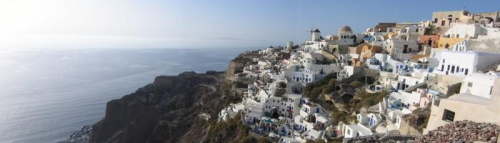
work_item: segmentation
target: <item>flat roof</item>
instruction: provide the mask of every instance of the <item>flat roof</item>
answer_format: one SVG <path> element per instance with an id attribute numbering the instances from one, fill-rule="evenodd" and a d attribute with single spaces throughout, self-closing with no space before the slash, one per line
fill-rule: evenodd
<path id="1" fill-rule="evenodd" d="M 246 104 L 245 107 L 251 111 L 250 114 L 250 116 L 262 116 L 262 112 L 263 106 L 264 105 L 257 103 L 250 102 Z"/>
<path id="2" fill-rule="evenodd" d="M 358 122 L 358 124 L 351 125 L 347 125 L 348 127 L 352 129 L 362 133 L 364 135 L 370 135 L 372 133 L 370 129 L 367 128 L 362 125 L 361 126 Z"/>
<path id="3" fill-rule="evenodd" d="M 303 96 L 300 94 L 286 94 L 285 96 L 292 99 L 299 99 Z"/>
<path id="4" fill-rule="evenodd" d="M 484 105 L 488 105 L 490 103 L 490 99 L 474 95 L 467 93 L 459 93 L 461 94 L 456 94 L 446 99 L 442 99 L 445 100 L 451 100 L 463 102 L 478 104 Z"/>

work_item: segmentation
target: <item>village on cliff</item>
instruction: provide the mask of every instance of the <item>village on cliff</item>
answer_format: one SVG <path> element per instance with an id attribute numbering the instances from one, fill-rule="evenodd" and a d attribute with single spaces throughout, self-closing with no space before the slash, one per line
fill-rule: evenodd
<path id="1" fill-rule="evenodd" d="M 412 23 L 380 23 L 357 34 L 348 26 L 342 26 L 337 33 L 323 36 L 319 29 L 311 30 L 311 39 L 300 44 L 295 44 L 291 41 L 284 46 L 277 46 L 255 51 L 249 51 L 241 54 L 252 59 L 244 68 L 236 71 L 232 80 L 251 80 L 252 84 L 245 85 L 241 90 L 244 96 L 242 103 L 233 104 L 219 112 L 219 122 L 241 114 L 241 119 L 253 135 L 266 137 L 275 141 L 285 143 L 340 140 L 345 142 L 358 140 L 375 139 L 393 136 L 424 142 L 430 142 L 429 138 L 440 136 L 447 136 L 448 133 L 434 132 L 446 125 L 459 122 L 463 124 L 484 123 L 498 131 L 500 122 L 500 45 L 500 12 L 482 13 L 474 13 L 464 10 L 454 11 L 433 12 L 431 20 Z M 499 137 L 497 133 L 485 135 L 464 135 L 465 141 L 495 141 Z"/>

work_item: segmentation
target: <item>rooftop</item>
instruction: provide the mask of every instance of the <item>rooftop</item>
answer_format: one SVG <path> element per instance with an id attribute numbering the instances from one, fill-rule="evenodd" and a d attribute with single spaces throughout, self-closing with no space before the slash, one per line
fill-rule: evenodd
<path id="1" fill-rule="evenodd" d="M 445 100 L 452 100 L 457 101 L 470 103 L 483 105 L 487 105 L 491 102 L 490 101 L 489 99 L 474 95 L 467 93 L 459 93 L 461 94 L 456 94 L 446 99 L 442 99 Z"/>
<path id="2" fill-rule="evenodd" d="M 348 127 L 356 131 L 360 132 L 364 135 L 368 135 L 372 133 L 370 129 L 358 123 L 358 124 L 351 125 L 347 125 Z"/>

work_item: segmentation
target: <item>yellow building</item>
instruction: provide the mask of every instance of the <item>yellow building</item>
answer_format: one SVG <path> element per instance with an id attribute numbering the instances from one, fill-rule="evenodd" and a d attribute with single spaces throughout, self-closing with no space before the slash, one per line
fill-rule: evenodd
<path id="1" fill-rule="evenodd" d="M 500 22 L 500 11 L 496 11 L 494 12 L 480 13 L 476 13 L 472 14 L 472 20 L 468 23 L 478 23 L 484 26 L 491 23 L 492 22 Z"/>
<path id="2" fill-rule="evenodd" d="M 361 57 L 361 61 L 366 61 L 366 59 L 370 58 L 376 54 L 374 53 L 381 53 L 383 49 L 382 47 L 377 46 L 373 46 L 366 44 L 364 44 L 361 49 L 360 54 L 361 52 L 360 59 Z"/>
<path id="3" fill-rule="evenodd" d="M 463 10 L 459 11 L 449 11 L 433 12 L 432 21 L 432 23 L 436 26 L 450 26 L 451 23 L 468 23 L 472 16 L 469 11 Z"/>
<path id="4" fill-rule="evenodd" d="M 447 49 L 452 47 L 456 44 L 466 39 L 464 38 L 447 38 L 444 36 L 443 36 L 439 39 L 437 47 L 440 48 L 445 48 Z"/>

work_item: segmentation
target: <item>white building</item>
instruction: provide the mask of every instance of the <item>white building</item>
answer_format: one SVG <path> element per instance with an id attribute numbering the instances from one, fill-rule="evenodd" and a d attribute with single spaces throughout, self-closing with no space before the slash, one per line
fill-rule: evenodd
<path id="1" fill-rule="evenodd" d="M 465 24 L 455 23 L 457 24 L 452 24 L 452 27 L 449 29 L 447 31 L 443 36 L 443 37 L 450 38 L 457 38 L 474 39 L 478 37 L 480 35 L 486 35 L 487 30 L 480 25 L 478 24 Z"/>
<path id="2" fill-rule="evenodd" d="M 344 68 L 339 72 L 337 76 L 339 79 L 346 78 L 347 78 L 361 71 L 360 67 L 350 66 L 344 66 Z"/>
<path id="3" fill-rule="evenodd" d="M 252 124 L 257 123 L 258 120 L 260 120 L 263 114 L 263 105 L 262 103 L 258 103 L 252 100 L 250 100 L 246 103 L 244 103 L 244 108 L 243 112 L 245 116 L 245 122 L 248 123 Z"/>
<path id="4" fill-rule="evenodd" d="M 363 37 L 359 36 L 358 38 L 358 35 L 352 33 L 354 32 L 352 30 L 349 26 L 345 25 L 341 27 L 337 33 L 338 39 L 333 42 L 333 45 L 351 45 L 355 44 L 355 43 L 360 41 Z"/>
<path id="5" fill-rule="evenodd" d="M 409 111 L 410 106 L 415 105 L 413 104 L 418 104 L 420 101 L 422 94 L 416 91 L 412 91 L 408 92 L 400 90 L 401 91 L 396 92 L 392 92 L 389 96 L 387 100 L 391 109 L 408 109 Z"/>
<path id="6" fill-rule="evenodd" d="M 400 90 L 404 90 L 408 88 L 416 85 L 425 82 L 425 78 L 427 77 L 428 73 L 415 73 L 415 72 L 410 75 L 411 76 L 402 75 L 398 75 L 396 81 L 393 81 L 391 85 L 393 89 Z"/>
<path id="7" fill-rule="evenodd" d="M 496 78 L 500 78 L 499 77 L 498 73 L 493 72 L 489 72 L 485 74 L 478 73 L 474 73 L 469 76 L 466 76 L 462 84 L 460 93 L 466 93 L 478 96 L 485 98 L 491 98 L 493 91 L 494 85 Z"/>
<path id="8" fill-rule="evenodd" d="M 350 125 L 346 125 L 345 127 L 344 134 L 344 138 L 351 138 L 365 136 L 371 135 L 373 134 L 371 130 L 368 128 L 358 123 L 359 124 Z"/>
<path id="9" fill-rule="evenodd" d="M 306 138 L 313 139 L 318 139 L 320 138 L 322 134 L 324 129 L 331 124 L 331 122 L 328 117 L 321 108 L 322 107 L 317 104 L 313 103 L 308 102 L 310 103 L 303 103 L 300 112 L 300 114 L 294 117 L 294 128 L 304 132 L 306 136 Z"/>
<path id="10" fill-rule="evenodd" d="M 273 114 L 273 112 L 277 112 L 279 116 L 287 117 L 288 118 L 292 118 L 298 115 L 300 110 L 300 106 L 299 106 L 301 95 L 299 94 L 286 94 L 282 96 L 284 97 L 279 97 L 273 96 L 269 97 L 264 104 L 264 111 Z"/>
<path id="11" fill-rule="evenodd" d="M 235 116 L 240 110 L 244 109 L 244 105 L 241 103 L 237 103 L 239 104 L 231 104 L 227 107 L 223 109 L 219 112 L 219 117 L 218 121 L 224 121 L 228 118 L 231 118 Z"/>
<path id="12" fill-rule="evenodd" d="M 321 34 L 319 30 L 317 29 L 313 30 L 315 31 L 311 31 L 312 37 L 311 36 L 311 41 L 320 41 L 321 39 Z"/>
<path id="13" fill-rule="evenodd" d="M 407 40 L 405 41 L 414 40 L 419 40 L 419 37 L 423 35 L 424 35 L 425 29 L 424 27 L 418 26 L 408 26 L 403 28 L 398 32 L 398 34 L 397 39 L 402 40 Z"/>
<path id="14" fill-rule="evenodd" d="M 293 74 L 293 78 L 291 79 L 295 82 L 308 83 L 310 83 L 316 80 L 315 74 L 316 76 L 316 71 L 314 71 L 308 68 L 298 68 Z"/>
<path id="15" fill-rule="evenodd" d="M 361 125 L 368 126 L 370 128 L 371 128 L 377 125 L 382 122 L 382 117 L 378 114 L 371 113 L 367 114 L 366 114 L 360 113 L 362 114 L 357 114 L 357 119 L 358 123 L 363 124 Z"/>
<path id="16" fill-rule="evenodd" d="M 372 46 L 386 47 L 386 43 L 387 44 L 383 36 L 384 35 L 369 35 L 368 37 L 364 39 L 366 43 Z"/>
<path id="17" fill-rule="evenodd" d="M 466 46 L 466 41 L 463 41 L 454 46 L 454 51 L 445 50 L 441 51 L 440 55 L 438 56 L 439 64 L 436 68 L 436 73 L 450 75 L 460 76 L 464 76 L 469 75 L 475 72 L 477 72 L 492 64 L 497 64 L 500 60 L 500 54 L 466 51 L 468 48 L 463 46 Z"/>
<path id="18" fill-rule="evenodd" d="M 393 59 L 401 61 L 404 61 L 410 59 L 412 55 L 416 54 L 417 53 L 421 50 L 418 44 L 415 40 L 408 40 L 410 41 L 402 40 L 398 40 L 388 39 L 387 41 L 387 45 L 386 49 L 389 53 L 392 58 Z"/>
<path id="19" fill-rule="evenodd" d="M 287 44 L 286 48 L 287 50 L 291 50 L 292 49 L 294 45 L 293 46 L 293 41 L 288 41 Z"/>

